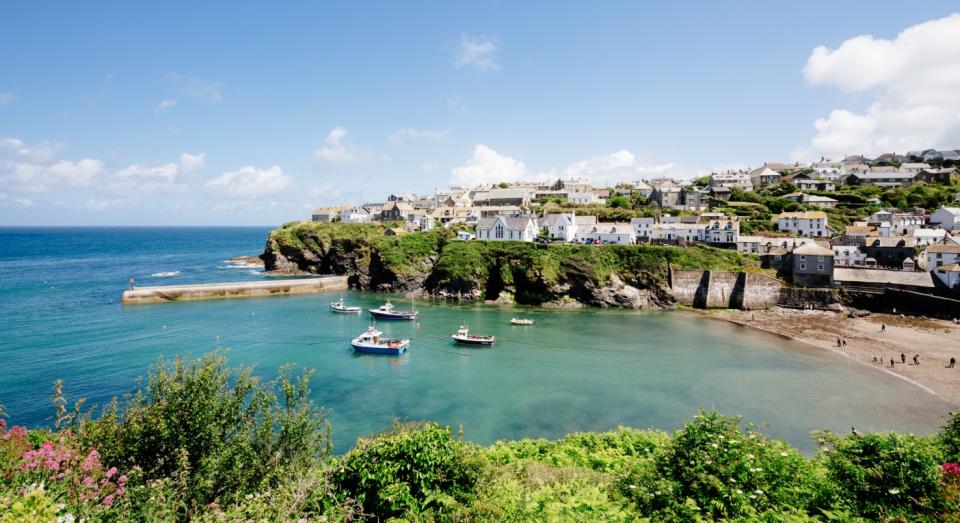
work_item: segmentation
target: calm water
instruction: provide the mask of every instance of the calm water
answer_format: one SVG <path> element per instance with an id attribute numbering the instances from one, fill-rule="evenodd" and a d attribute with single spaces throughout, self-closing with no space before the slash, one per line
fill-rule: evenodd
<path id="1" fill-rule="evenodd" d="M 393 419 L 429 419 L 464 428 L 467 438 L 484 444 L 502 438 L 555 437 L 571 431 L 604 430 L 620 425 L 673 429 L 701 408 L 713 408 L 768 424 L 768 431 L 810 451 L 809 431 L 822 428 L 928 432 L 938 427 L 949 406 L 926 393 L 878 371 L 835 356 L 689 314 L 610 311 L 559 312 L 417 303 L 422 313 L 420 323 L 380 323 L 386 334 L 413 338 L 412 349 L 401 358 L 351 354 L 347 341 L 367 327 L 367 317 L 332 315 L 326 307 L 340 294 L 131 306 L 120 306 L 118 297 L 132 275 L 140 285 L 255 279 L 265 278 L 258 270 L 231 268 L 223 261 L 234 256 L 260 253 L 268 228 L 85 229 L 0 229 L 0 399 L 16 424 L 47 424 L 52 411 L 49 401 L 52 381 L 62 378 L 70 395 L 99 403 L 130 389 L 134 381 L 158 356 L 197 355 L 220 346 L 230 349 L 231 362 L 252 364 L 267 378 L 286 362 L 315 369 L 314 398 L 328 409 L 338 450 L 349 448 L 358 436 L 386 428 Z M 497 334 L 499 343 L 492 349 L 457 348 L 447 338 L 463 321 L 477 334 Z M 346 293 L 348 302 L 370 307 L 381 303 L 382 295 Z M 537 319 L 535 327 L 512 327 L 508 320 L 519 313 Z M 173 278 L 150 278 L 151 273 L 181 271 Z"/>

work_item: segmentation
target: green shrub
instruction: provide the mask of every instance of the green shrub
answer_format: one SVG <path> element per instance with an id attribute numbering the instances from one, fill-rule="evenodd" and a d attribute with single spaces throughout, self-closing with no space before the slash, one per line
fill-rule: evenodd
<path id="1" fill-rule="evenodd" d="M 329 452 L 329 437 L 323 415 L 310 404 L 308 384 L 310 373 L 294 379 L 289 368 L 282 369 L 275 381 L 265 384 L 247 367 L 234 371 L 227 368 L 223 354 L 213 353 L 188 364 L 177 358 L 171 365 L 162 360 L 151 370 L 147 384 L 122 400 L 114 399 L 99 419 L 83 419 L 77 430 L 82 441 L 99 450 L 105 461 L 126 470 L 138 469 L 144 482 L 174 478 L 184 502 L 190 509 L 216 501 L 224 502 L 239 498 L 262 487 L 277 484 L 293 471 L 307 467 Z"/>
<path id="2" fill-rule="evenodd" d="M 952 463 L 960 464 L 960 410 L 953 413 L 939 434 L 939 441 L 944 453 L 945 461 Z"/>
<path id="3" fill-rule="evenodd" d="M 656 458 L 654 468 L 644 467 L 627 474 L 621 482 L 621 492 L 636 503 L 643 514 L 682 519 L 693 513 L 708 518 L 729 518 L 749 516 L 769 510 L 802 509 L 808 504 L 814 472 L 809 463 L 786 443 L 768 438 L 758 432 L 741 429 L 739 418 L 724 417 L 714 412 L 698 414 L 682 429 L 675 433 L 671 441 Z"/>
<path id="4" fill-rule="evenodd" d="M 931 439 L 908 434 L 889 433 L 845 436 L 823 435 L 824 445 L 821 455 L 830 480 L 834 485 L 841 501 L 856 513 L 869 518 L 881 519 L 925 515 L 930 515 L 942 509 L 941 490 L 941 467 L 944 455 Z"/>
<path id="5" fill-rule="evenodd" d="M 474 448 L 453 437 L 449 428 L 430 423 L 396 424 L 391 431 L 371 438 L 361 438 L 355 447 L 336 464 L 331 473 L 332 483 L 341 500 L 353 499 L 359 504 L 364 514 L 382 519 L 400 516 L 408 512 L 416 514 L 427 510 L 442 511 L 466 502 L 473 496 L 481 470 L 481 462 Z"/>

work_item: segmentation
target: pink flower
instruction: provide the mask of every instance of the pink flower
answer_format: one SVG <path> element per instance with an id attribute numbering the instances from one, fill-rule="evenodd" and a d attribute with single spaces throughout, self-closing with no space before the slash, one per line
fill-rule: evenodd
<path id="1" fill-rule="evenodd" d="M 118 484 L 122 486 L 123 485 L 125 484 L 127 480 L 127 476 L 125 475 L 120 475 L 118 478 Z"/>
<path id="2" fill-rule="evenodd" d="M 91 449 L 81 467 L 83 471 L 91 471 L 99 465 L 99 453 L 95 449 Z"/>
<path id="3" fill-rule="evenodd" d="M 944 476 L 951 478 L 955 478 L 960 479 L 960 464 L 952 463 L 945 463 L 942 465 L 942 469 Z"/>
<path id="4" fill-rule="evenodd" d="M 94 478 L 90 476 L 85 476 L 87 477 L 84 477 L 81 484 L 84 486 L 91 486 L 95 484 L 95 480 Z"/>
<path id="5" fill-rule="evenodd" d="M 108 495 L 103 499 L 102 504 L 106 507 L 111 507 L 114 501 L 114 496 L 112 495 Z"/>
<path id="6" fill-rule="evenodd" d="M 106 478 L 112 478 L 115 474 L 116 476 L 117 471 L 116 467 L 111 467 L 106 473 Z"/>

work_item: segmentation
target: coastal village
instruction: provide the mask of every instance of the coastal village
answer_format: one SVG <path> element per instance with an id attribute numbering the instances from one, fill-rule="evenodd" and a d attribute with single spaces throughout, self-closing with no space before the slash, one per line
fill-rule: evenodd
<path id="1" fill-rule="evenodd" d="M 779 277 L 797 287 L 893 288 L 931 295 L 952 296 L 960 279 L 960 150 L 929 150 L 889 153 L 870 158 L 855 154 L 836 161 L 825 159 L 808 164 L 767 162 L 757 168 L 713 173 L 693 180 L 654 178 L 596 188 L 586 179 L 558 179 L 550 183 L 510 182 L 468 188 L 452 187 L 428 195 L 392 194 L 383 202 L 315 209 L 312 221 L 355 223 L 384 222 L 393 224 L 386 233 L 396 235 L 442 227 L 456 229 L 461 240 L 515 241 L 548 243 L 563 242 L 602 246 L 612 244 L 705 245 L 759 255 L 762 267 L 775 270 Z"/>

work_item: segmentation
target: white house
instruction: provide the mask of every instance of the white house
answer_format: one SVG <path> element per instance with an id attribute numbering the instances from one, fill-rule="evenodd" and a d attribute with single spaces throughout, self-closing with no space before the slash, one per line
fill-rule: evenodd
<path id="1" fill-rule="evenodd" d="M 599 223 L 588 229 L 578 230 L 576 237 L 579 243 L 591 243 L 627 245 L 636 243 L 636 235 L 631 224 L 627 223 Z"/>
<path id="2" fill-rule="evenodd" d="M 340 217 L 341 221 L 345 223 L 370 223 L 374 217 L 372 213 L 363 207 L 356 208 L 350 208 L 342 211 Z"/>
<path id="3" fill-rule="evenodd" d="M 568 201 L 571 203 L 584 205 L 585 204 L 605 204 L 606 200 L 599 197 L 596 193 L 587 191 L 588 192 L 572 192 L 568 193 Z"/>
<path id="4" fill-rule="evenodd" d="M 912 233 L 914 240 L 914 244 L 919 247 L 936 244 L 943 243 L 948 234 L 944 229 L 931 229 L 921 228 L 919 229 L 914 229 Z"/>
<path id="5" fill-rule="evenodd" d="M 688 242 L 700 242 L 704 241 L 707 224 L 697 223 L 671 222 L 673 223 L 661 223 L 654 225 L 652 235 L 652 240 Z"/>
<path id="6" fill-rule="evenodd" d="M 715 173 L 710 176 L 710 187 L 724 187 L 732 189 L 737 188 L 746 191 L 752 191 L 754 186 L 749 173 L 728 171 L 724 173 Z"/>
<path id="7" fill-rule="evenodd" d="M 781 174 L 765 165 L 750 172 L 749 175 L 751 182 L 752 188 L 757 189 L 779 183 Z"/>
<path id="8" fill-rule="evenodd" d="M 570 242 L 574 240 L 577 232 L 576 217 L 575 213 L 562 213 L 558 214 L 547 214 L 537 221 L 541 230 L 551 239 L 561 240 L 565 242 Z"/>
<path id="9" fill-rule="evenodd" d="M 929 217 L 929 222 L 936 225 L 940 228 L 949 231 L 960 230 L 960 208 L 943 206 Z"/>
<path id="10" fill-rule="evenodd" d="M 656 219 L 652 217 L 631 218 L 631 225 L 633 226 L 635 234 L 638 238 L 652 238 L 653 234 L 653 229 L 656 222 Z"/>
<path id="11" fill-rule="evenodd" d="M 861 250 L 858 246 L 846 245 L 836 245 L 831 247 L 834 254 L 834 264 L 840 266 L 863 266 L 867 257 L 865 252 Z"/>
<path id="12" fill-rule="evenodd" d="M 738 221 L 727 219 L 721 219 L 717 220 L 712 220 L 706 223 L 706 227 L 704 230 L 704 241 L 708 243 L 721 243 L 732 244 L 738 242 L 739 236 L 740 225 Z"/>
<path id="13" fill-rule="evenodd" d="M 476 224 L 477 240 L 507 241 L 523 241 L 530 242 L 534 240 L 537 235 L 537 229 L 535 221 L 530 216 L 518 217 L 494 216 L 496 217 L 481 218 Z"/>
<path id="14" fill-rule="evenodd" d="M 778 230 L 782 232 L 789 232 L 799 236 L 816 237 L 830 237 L 827 214 L 821 211 L 805 211 L 803 212 L 782 212 L 777 218 Z"/>
<path id="15" fill-rule="evenodd" d="M 762 237 L 756 236 L 739 236 L 737 243 L 737 251 L 743 253 L 760 253 L 760 245 L 762 241 Z"/>
<path id="16" fill-rule="evenodd" d="M 934 270 L 940 267 L 956 263 L 960 260 L 960 245 L 952 243 L 928 245 L 924 253 L 924 255 L 927 270 Z"/>

